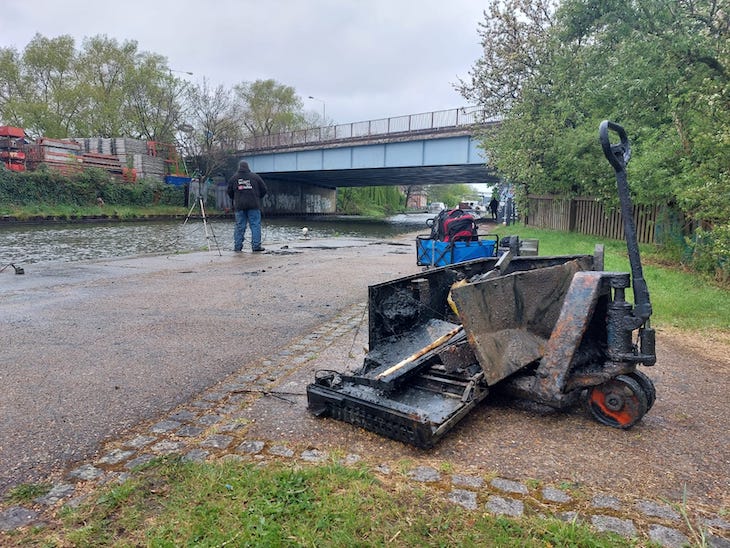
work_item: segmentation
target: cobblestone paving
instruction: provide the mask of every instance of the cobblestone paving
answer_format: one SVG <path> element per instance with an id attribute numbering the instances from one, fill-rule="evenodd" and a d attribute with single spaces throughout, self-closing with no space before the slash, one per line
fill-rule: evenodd
<path id="1" fill-rule="evenodd" d="M 162 419 L 129 437 L 112 443 L 101 457 L 66 471 L 56 479 L 50 492 L 34 501 L 34 505 L 0 507 L 0 531 L 8 531 L 47 520 L 52 513 L 64 505 L 75 506 L 83 503 L 82 487 L 122 482 L 132 474 L 135 468 L 160 455 L 177 454 L 191 461 L 230 459 L 263 463 L 280 459 L 316 464 L 336 459 L 346 465 L 367 464 L 375 474 L 386 476 L 404 473 L 392 469 L 389 465 L 370 461 L 373 457 L 343 452 L 344 458 L 317 449 L 292 446 L 285 441 L 275 442 L 246 438 L 245 421 L 241 421 L 241 411 L 263 397 L 277 397 L 276 387 L 279 382 L 342 337 L 349 336 L 362 326 L 365 304 L 359 304 L 334 318 L 309 335 L 285 347 L 275 356 L 262 360 L 256 374 L 246 373 L 235 375 Z M 681 501 L 623 499 L 611 493 L 597 493 L 588 500 L 576 500 L 568 490 L 560 486 L 540 485 L 533 481 L 498 477 L 485 478 L 453 471 L 446 473 L 442 471 L 451 467 L 413 463 L 412 468 L 404 472 L 409 481 L 427 485 L 443 493 L 444 500 L 467 511 L 485 511 L 496 516 L 519 517 L 528 514 L 552 515 L 560 519 L 587 523 L 598 531 L 608 531 L 641 541 L 649 539 L 663 546 L 673 548 L 699 543 L 697 537 L 679 511 Z M 730 548 L 730 522 L 721 515 L 705 515 L 699 525 L 709 547 Z"/>

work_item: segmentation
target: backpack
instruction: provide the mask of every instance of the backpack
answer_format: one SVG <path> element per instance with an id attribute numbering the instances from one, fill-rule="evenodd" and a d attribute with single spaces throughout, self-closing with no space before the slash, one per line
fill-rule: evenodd
<path id="1" fill-rule="evenodd" d="M 444 229 L 443 225 L 446 218 L 449 212 L 448 210 L 444 209 L 439 212 L 437 216 L 427 220 L 427 224 L 431 229 L 430 239 L 442 241 L 444 237 Z"/>
<path id="2" fill-rule="evenodd" d="M 471 214 L 467 213 L 460 209 L 455 209 L 448 212 L 443 222 L 443 236 L 441 239 L 446 242 L 461 241 L 474 241 L 478 240 L 477 226 L 474 218 Z"/>
<path id="3" fill-rule="evenodd" d="M 474 241 L 478 240 L 477 227 L 473 216 L 458 208 L 451 210 L 443 210 L 434 218 L 429 220 L 428 224 L 431 228 L 431 239 L 448 242 L 451 241 L 463 240 Z"/>

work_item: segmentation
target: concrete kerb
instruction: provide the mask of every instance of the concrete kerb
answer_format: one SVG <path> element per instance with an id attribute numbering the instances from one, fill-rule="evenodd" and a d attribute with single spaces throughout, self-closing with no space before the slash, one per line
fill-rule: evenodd
<path id="1" fill-rule="evenodd" d="M 135 468 L 159 456 L 178 455 L 187 460 L 200 461 L 222 459 L 265 464 L 272 461 L 286 461 L 313 465 L 333 461 L 348 466 L 367 466 L 373 473 L 385 478 L 402 479 L 422 484 L 442 494 L 445 501 L 466 511 L 481 511 L 500 516 L 550 515 L 562 520 L 584 522 L 599 531 L 610 531 L 629 538 L 652 541 L 667 547 L 677 547 L 698 542 L 695 524 L 690 525 L 681 512 L 682 502 L 620 498 L 613 494 L 598 492 L 587 495 L 582 485 L 577 495 L 568 485 L 543 485 L 533 480 L 502 478 L 498 472 L 485 477 L 453 471 L 448 463 L 413 463 L 408 470 L 394 470 L 390 464 L 374 462 L 372 457 L 349 452 L 347 446 L 332 452 L 283 440 L 277 441 L 246 438 L 247 420 L 242 412 L 264 397 L 293 398 L 304 395 L 277 390 L 292 373 L 302 368 L 319 353 L 338 342 L 344 349 L 366 322 L 366 305 L 361 303 L 344 311 L 309 334 L 281 349 L 277 355 L 260 359 L 255 373 L 239 372 L 201 394 L 197 398 L 154 423 L 136 428 L 129 438 L 109 442 L 101 457 L 58 473 L 48 481 L 53 485 L 50 491 L 27 506 L 5 505 L 0 508 L 0 533 L 53 520 L 56 511 L 65 506 L 75 507 L 83 503 L 94 488 L 114 482 L 123 482 L 134 474 Z M 708 546 L 730 547 L 730 523 L 720 515 L 699 516 Z"/>

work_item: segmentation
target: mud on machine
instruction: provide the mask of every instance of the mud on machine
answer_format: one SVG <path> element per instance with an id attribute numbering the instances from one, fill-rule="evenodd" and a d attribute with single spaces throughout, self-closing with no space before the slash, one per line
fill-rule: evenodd
<path id="1" fill-rule="evenodd" d="M 453 264 L 368 287 L 369 350 L 360 369 L 352 373 L 320 370 L 307 388 L 308 408 L 315 416 L 329 416 L 423 448 L 431 447 L 488 395 L 499 393 L 562 409 L 583 402 L 589 414 L 603 425 L 627 429 L 643 418 L 656 399 L 653 381 L 636 367 L 655 365 L 655 333 L 648 323 L 652 312 L 647 284 L 644 282 L 625 169 L 630 157 L 630 145 L 623 127 L 605 120 L 598 130 L 604 154 L 615 171 L 631 273 L 603 271 L 603 245 L 597 245 L 592 255 L 543 256 L 514 256 L 510 251 L 498 256 Z M 626 289 L 633 288 L 633 304 L 626 300 Z M 612 145 L 608 133 L 615 132 L 620 141 Z"/>

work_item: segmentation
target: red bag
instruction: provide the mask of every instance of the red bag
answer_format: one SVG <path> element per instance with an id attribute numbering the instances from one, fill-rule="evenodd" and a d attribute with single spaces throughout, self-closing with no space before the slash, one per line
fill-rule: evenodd
<path id="1" fill-rule="evenodd" d="M 444 242 L 455 241 L 477 241 L 478 237 L 477 226 L 474 217 L 460 209 L 455 209 L 448 212 L 443 220 L 442 238 Z"/>

